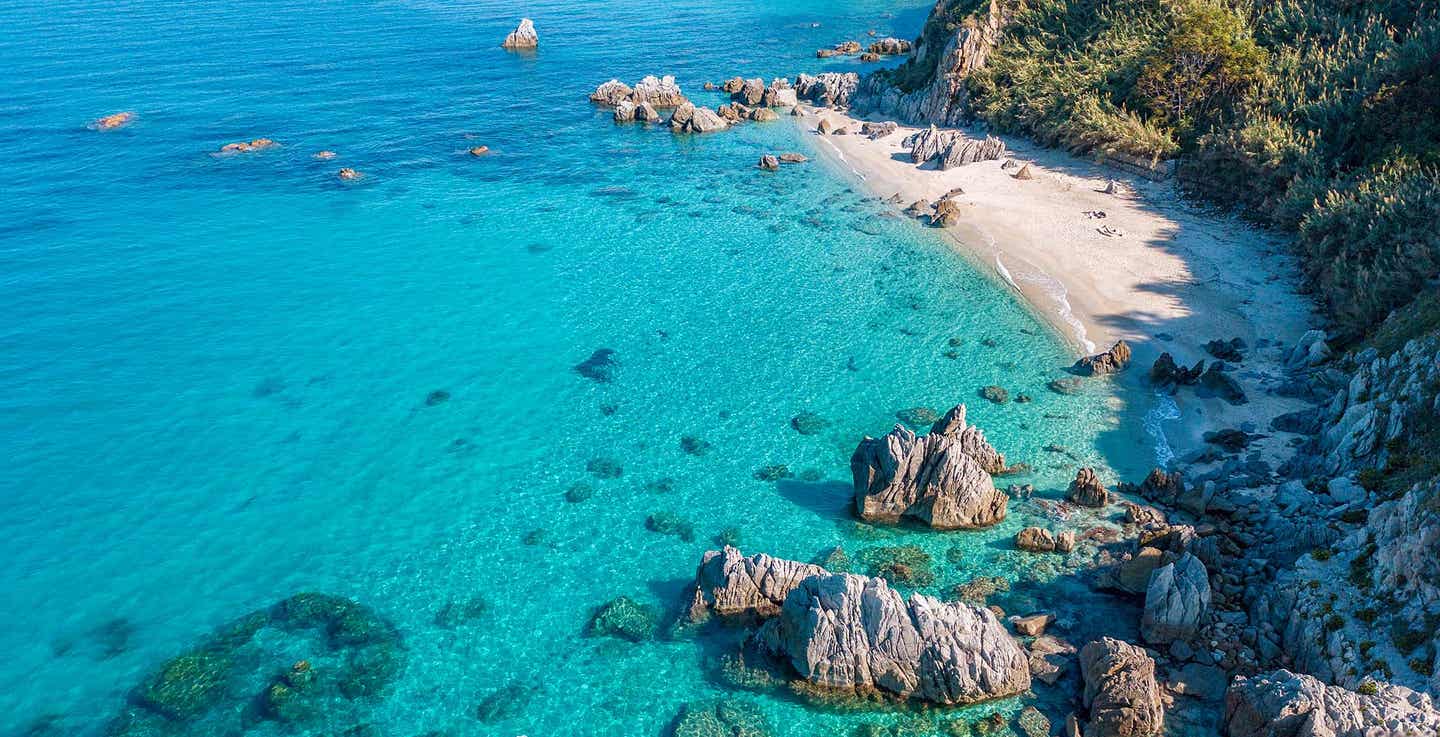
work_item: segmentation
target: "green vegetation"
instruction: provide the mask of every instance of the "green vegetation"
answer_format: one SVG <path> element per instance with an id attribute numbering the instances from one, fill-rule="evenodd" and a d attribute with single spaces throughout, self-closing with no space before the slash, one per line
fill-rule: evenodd
<path id="1" fill-rule="evenodd" d="M 1440 271 L 1440 114 L 1440 16 L 1433 4 L 1411 0 L 1035 0 L 996 0 L 995 6 L 1013 16 L 1004 37 L 982 68 L 968 76 L 963 91 L 972 114 L 1004 131 L 1021 133 L 1073 152 L 1105 156 L 1124 154 L 1154 161 L 1179 157 L 1181 178 L 1192 194 L 1294 234 L 1308 285 L 1333 316 L 1342 340 L 1360 340 L 1380 326 L 1388 314 L 1425 294 L 1418 308 L 1401 311 L 1375 334 L 1387 347 L 1440 326 L 1440 301 L 1433 283 Z M 945 42 L 964 24 L 982 28 L 992 5 L 978 0 L 948 0 L 930 20 L 921 34 L 930 50 L 923 63 L 911 61 L 891 72 L 891 81 L 907 92 L 933 80 Z"/>
<path id="2" fill-rule="evenodd" d="M 1362 695 L 1376 695 L 1378 692 L 1378 685 L 1373 681 L 1368 680 L 1358 685 L 1356 692 Z"/>
<path id="3" fill-rule="evenodd" d="M 1329 548 L 1317 547 L 1311 551 L 1312 558 L 1317 561 L 1328 561 L 1333 555 L 1333 551 Z"/>

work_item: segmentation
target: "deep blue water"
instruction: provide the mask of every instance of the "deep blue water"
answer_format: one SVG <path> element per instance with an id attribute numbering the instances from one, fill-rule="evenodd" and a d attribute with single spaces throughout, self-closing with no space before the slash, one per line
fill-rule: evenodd
<path id="1" fill-rule="evenodd" d="M 683 703 L 732 693 L 713 674 L 736 633 L 634 644 L 582 635 L 593 608 L 618 595 L 669 608 L 720 530 L 738 529 L 741 549 L 806 559 L 832 545 L 920 544 L 936 556 L 935 594 L 977 575 L 1045 578 L 1004 543 L 1028 519 L 1024 505 L 1002 526 L 980 533 L 856 535 L 848 514 L 848 455 L 861 435 L 886 432 L 899 408 L 970 403 L 972 417 L 1012 459 L 1033 463 L 1039 496 L 1058 496 L 1076 462 L 1041 449 L 1060 442 L 1081 462 L 1124 468 L 1095 449 L 1113 414 L 1104 391 L 1064 398 L 1043 388 L 1074 357 L 1010 295 L 820 161 L 766 175 L 753 168 L 760 152 L 814 149 L 789 119 L 684 139 L 659 128 L 617 127 L 584 97 L 600 81 L 669 72 L 699 101 L 703 81 L 855 66 L 815 60 L 813 49 L 865 34 L 914 36 L 929 5 L 878 0 L 498 2 L 20 1 L 0 4 L 0 153 L 6 163 L 0 209 L 0 558 L 0 733 L 100 735 L 147 674 L 237 617 L 304 590 L 352 597 L 395 625 L 404 662 L 379 698 L 336 705 L 300 732 L 335 734 L 362 723 L 385 735 L 659 735 Z M 828 710 L 776 692 L 752 694 L 782 735 L 850 734 L 858 724 L 904 716 Z M 176 734 L 284 733 L 276 721 L 235 719 L 254 692 L 226 692 L 221 711 Z M 257 634 L 265 668 L 303 658 L 340 667 L 313 635 Z M 506 54 L 497 45 L 522 14 L 536 19 L 543 45 L 537 55 Z M 616 351 L 613 382 L 591 382 L 571 369 L 600 347 Z M 683 514 L 697 530 L 692 542 L 646 530 L 648 514 Z M 281 147 L 226 159 L 208 154 L 226 142 L 264 136 Z M 1035 397 L 1032 404 L 987 405 L 975 391 L 992 382 Z M 443 606 L 483 596 L 489 607 L 471 620 L 436 624 Z M 799 436 L 788 419 L 809 409 L 832 423 L 821 435 Z M 121 131 L 88 131 L 88 121 L 126 109 L 139 118 Z M 513 707 L 484 722 L 478 703 L 508 687 Z M 757 467 L 783 463 L 803 479 L 757 482 Z M 624 467 L 619 478 L 598 479 L 586 466 L 603 457 Z M 703 458 L 681 452 L 683 434 L 712 444 Z M 583 481 L 595 496 L 569 504 L 564 492 Z M 335 180 L 341 165 L 364 172 L 358 184 Z M 1018 709 L 1016 699 L 960 713 Z M 464 152 L 481 142 L 494 152 L 480 159 Z"/>

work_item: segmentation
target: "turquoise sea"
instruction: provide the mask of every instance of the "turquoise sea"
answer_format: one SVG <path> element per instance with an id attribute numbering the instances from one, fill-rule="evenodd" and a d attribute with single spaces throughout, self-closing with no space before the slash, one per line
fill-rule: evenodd
<path id="1" fill-rule="evenodd" d="M 617 126 L 585 97 L 601 81 L 673 73 L 692 98 L 717 105 L 703 81 L 859 67 L 853 60 L 816 60 L 813 49 L 866 34 L 915 36 L 929 3 L 873 0 L 475 1 L 403 0 L 16 0 L 0 5 L 0 153 L 6 163 L 0 208 L 0 654 L 0 735 L 104 735 L 154 672 L 246 614 L 305 591 L 358 601 L 362 641 L 386 648 L 373 689 L 339 696 L 295 723 L 256 714 L 257 699 L 295 660 L 310 660 L 318 679 L 358 668 L 335 629 L 268 624 L 231 657 L 201 716 L 132 727 L 127 734 L 504 735 L 662 735 L 684 703 L 736 695 L 760 706 L 780 736 L 847 735 L 864 723 L 905 721 L 908 712 L 829 709 L 780 691 L 736 692 L 716 672 L 743 633 L 721 630 L 633 643 L 584 633 L 593 609 L 621 594 L 671 614 L 702 553 L 727 529 L 743 550 L 808 560 L 837 544 L 858 561 L 874 546 L 917 544 L 934 556 L 933 594 L 982 574 L 1017 582 L 1002 602 L 1012 611 L 1070 606 L 1073 634 L 1119 626 L 1084 585 L 1041 585 L 1053 564 L 1015 555 L 1008 541 L 1035 510 L 1021 503 L 997 529 L 967 533 L 857 530 L 849 515 L 849 455 L 862 435 L 887 432 L 899 409 L 965 403 L 999 449 L 1036 470 L 1012 479 L 1054 499 L 1082 461 L 1133 478 L 1149 459 L 1116 439 L 1114 400 L 1102 386 L 1068 397 L 1044 389 L 1075 356 L 1003 288 L 819 160 L 768 175 L 753 166 L 764 151 L 816 151 L 788 118 L 703 137 L 676 137 L 661 127 Z M 497 45 L 523 14 L 537 22 L 539 53 L 508 54 Z M 647 530 L 646 517 L 667 511 L 693 524 L 693 539 Z M 260 153 L 214 158 L 221 144 L 265 136 L 282 145 Z M 615 352 L 602 382 L 573 370 L 600 348 Z M 88 131 L 87 122 L 126 109 L 139 117 L 120 131 Z M 994 406 L 976 395 L 988 383 L 1035 400 Z M 819 435 L 797 434 L 789 419 L 807 410 L 829 422 Z M 1021 707 L 1016 699 L 948 714 L 962 719 Z M 794 478 L 757 481 L 757 468 L 784 463 Z M 358 183 L 336 181 L 341 165 L 365 173 Z M 684 435 L 710 452 L 685 453 Z M 594 495 L 566 501 L 578 483 Z"/>

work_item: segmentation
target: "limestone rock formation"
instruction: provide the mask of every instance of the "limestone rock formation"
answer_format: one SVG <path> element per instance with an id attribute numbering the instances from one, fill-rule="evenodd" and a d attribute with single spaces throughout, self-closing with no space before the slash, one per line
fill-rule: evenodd
<path id="1" fill-rule="evenodd" d="M 1089 507 L 1103 507 L 1109 502 L 1109 495 L 1108 491 L 1091 468 L 1081 468 L 1067 490 L 1067 499 L 1076 504 Z"/>
<path id="2" fill-rule="evenodd" d="M 802 677 L 820 686 L 861 693 L 880 691 L 939 704 L 967 704 L 1024 692 L 1031 686 L 1027 654 L 991 611 L 964 603 L 947 603 L 916 593 L 906 601 L 882 579 L 845 574 L 806 577 L 787 597 L 780 614 L 767 622 L 756 635 L 756 643 L 763 649 L 788 661 Z"/>
<path id="3" fill-rule="evenodd" d="M 1080 375 L 1089 376 L 1098 376 L 1116 373 L 1127 367 L 1131 359 L 1131 349 L 1124 340 L 1119 340 L 1107 351 L 1094 355 L 1082 358 L 1073 365 L 1072 371 Z"/>
<path id="4" fill-rule="evenodd" d="M 1009 497 L 994 486 L 989 469 L 1003 469 L 1004 459 L 985 439 L 981 430 L 966 425 L 962 405 L 937 422 L 928 435 L 921 437 L 900 424 L 882 438 L 864 438 L 850 459 L 858 514 L 864 520 L 894 523 L 907 516 L 939 529 L 971 529 L 993 525 L 1005 517 Z"/>
<path id="5" fill-rule="evenodd" d="M 514 50 L 525 50 L 538 48 L 538 35 L 531 19 L 523 18 L 515 30 L 508 34 L 502 43 L 503 48 Z"/>
<path id="6" fill-rule="evenodd" d="M 688 615 L 691 621 L 698 622 L 712 615 L 727 619 L 753 620 L 770 618 L 779 613 L 787 595 L 805 578 L 815 575 L 827 575 L 827 571 L 820 566 L 775 558 L 762 553 L 746 557 L 734 547 L 726 546 L 722 550 L 706 552 L 697 570 L 695 580 L 690 589 Z"/>
<path id="7" fill-rule="evenodd" d="M 1193 555 L 1185 553 L 1176 561 L 1157 568 L 1150 576 L 1141 623 L 1141 635 L 1148 643 L 1165 644 L 1178 640 L 1190 640 L 1199 632 L 1211 603 L 1211 589 L 1207 572 L 1203 563 Z"/>
<path id="8" fill-rule="evenodd" d="M 674 110 L 668 124 L 674 133 L 705 133 L 725 130 L 728 126 L 727 122 L 714 111 L 704 107 L 698 107 L 689 102 L 685 102 Z"/>
<path id="9" fill-rule="evenodd" d="M 1159 734 L 1163 725 L 1164 707 L 1161 692 L 1155 676 L 1155 662 L 1143 649 L 1125 642 L 1106 637 L 1086 644 L 1080 651 L 1080 662 L 1084 683 L 1084 703 L 1090 714 L 1084 732 L 1084 737 L 1152 737 Z"/>
<path id="10" fill-rule="evenodd" d="M 1249 677 L 1237 676 L 1227 691 L 1224 724 L 1227 737 L 1430 737 L 1440 732 L 1440 711 L 1429 696 L 1400 686 L 1371 683 L 1365 694 L 1322 683 L 1319 679 L 1282 669 Z"/>

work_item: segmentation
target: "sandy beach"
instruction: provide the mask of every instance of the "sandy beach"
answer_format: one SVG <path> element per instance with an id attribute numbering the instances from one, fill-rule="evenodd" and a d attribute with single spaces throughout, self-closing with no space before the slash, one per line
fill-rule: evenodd
<path id="1" fill-rule="evenodd" d="M 1297 293 L 1298 273 L 1281 242 L 1237 219 L 1206 213 L 1185 203 L 1173 182 L 1156 183 L 1019 139 L 1003 138 L 1015 165 L 1003 169 L 1004 160 L 978 162 L 942 171 L 912 164 L 901 141 L 918 128 L 901 126 L 897 132 L 876 140 L 858 134 L 860 121 L 832 110 L 816 110 L 800 118 L 812 132 L 823 118 L 852 134 L 821 136 L 817 147 L 833 165 L 849 171 L 869 193 L 895 201 L 897 212 L 917 200 L 937 201 L 958 188 L 962 223 L 942 231 L 977 267 L 1011 285 L 1081 356 L 1103 350 L 1121 338 L 1134 348 L 1134 364 L 1121 381 L 1139 388 L 1152 362 L 1166 350 L 1185 366 L 1210 357 L 1203 347 L 1210 340 L 1239 337 L 1252 347 L 1235 375 L 1250 396 L 1250 403 L 1238 406 L 1182 391 L 1175 400 L 1186 422 L 1166 422 L 1165 431 L 1174 452 L 1181 455 L 1199 446 L 1202 431 L 1251 424 L 1263 432 L 1270 418 L 1304 405 L 1266 393 L 1263 388 L 1282 380 L 1283 349 L 1318 322 L 1310 302 Z M 1034 179 L 1018 180 L 1012 175 L 1027 162 Z M 1123 185 L 1121 194 L 1105 193 L 1110 179 Z M 1268 456 L 1284 450 L 1274 443 L 1262 446 Z"/>

